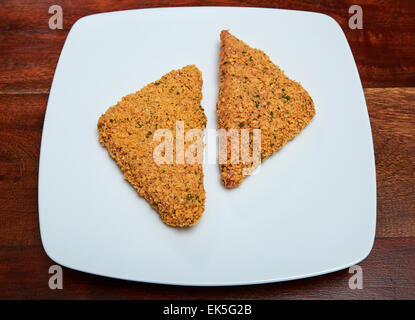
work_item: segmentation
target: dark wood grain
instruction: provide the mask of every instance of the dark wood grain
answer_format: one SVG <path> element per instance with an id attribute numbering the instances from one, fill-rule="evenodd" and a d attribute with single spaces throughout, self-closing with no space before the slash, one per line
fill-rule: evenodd
<path id="1" fill-rule="evenodd" d="M 414 298 L 415 276 L 415 238 L 392 238 L 388 239 L 377 239 L 373 251 L 367 259 L 359 264 L 363 270 L 363 290 L 350 290 L 348 283 L 351 276 L 347 269 L 323 276 L 287 282 L 262 285 L 233 287 L 189 287 L 158 285 L 124 281 L 96 276 L 63 268 L 63 290 L 50 290 L 48 286 L 48 268 L 54 264 L 44 253 L 40 246 L 12 247 L 0 246 L 0 283 L 1 287 L 0 298 L 19 298 L 82 299 L 92 298 L 99 299 L 299 299 L 409 299 Z"/>
<path id="2" fill-rule="evenodd" d="M 37 214 L 37 190 L 38 168 L 40 145 L 44 114 L 47 101 L 47 95 L 0 95 L 0 245 L 17 246 L 39 244 L 40 239 Z"/>
<path id="3" fill-rule="evenodd" d="M 289 282 L 254 286 L 209 288 L 179 287 L 127 282 L 90 275 L 64 268 L 64 290 L 48 290 L 48 268 L 53 263 L 46 255 L 41 245 L 38 220 L 37 191 L 39 152 L 43 122 L 49 90 L 60 51 L 70 27 L 78 18 L 93 13 L 126 9 L 171 6 L 170 0 L 148 0 L 144 1 L 122 0 L 115 2 L 109 0 L 93 1 L 18 1 L 1 1 L 0 11 L 0 298 L 72 298 L 76 299 L 89 298 L 189 299 L 196 298 L 293 299 L 297 298 L 320 299 L 381 299 L 415 299 L 415 149 L 415 8 L 412 1 L 360 1 L 364 11 L 364 30 L 350 30 L 347 26 L 348 8 L 355 1 L 298 1 L 294 0 L 272 1 L 249 1 L 219 0 L 206 2 L 186 0 L 175 1 L 174 5 L 224 5 L 274 7 L 314 11 L 328 14 L 339 22 L 349 41 L 356 60 L 363 83 L 366 87 L 365 92 L 373 134 L 376 161 L 378 206 L 376 244 L 368 258 L 361 263 L 364 273 L 364 290 L 351 290 L 348 286 L 349 273 L 345 270 L 319 277 Z M 48 30 L 48 7 L 53 4 L 60 4 L 64 11 L 64 30 Z"/>
<path id="4" fill-rule="evenodd" d="M 134 0 L 68 1 L 51 1 L 3 0 L 0 9 L 0 92 L 18 89 L 49 88 L 62 46 L 70 28 L 76 20 L 86 15 L 102 12 L 138 8 L 177 6 L 199 6 L 204 5 L 266 7 L 305 10 L 328 14 L 340 24 L 348 39 L 356 60 L 364 87 L 390 87 L 394 86 L 415 87 L 415 7 L 412 0 L 388 1 L 367 0 L 359 2 L 363 9 L 364 30 L 352 30 L 348 27 L 349 7 L 356 2 L 351 0 L 329 1 L 302 1 L 298 0 L 264 1 L 209 0 L 211 1 L 180 0 L 173 2 L 169 0 L 150 0 L 138 1 Z M 64 30 L 50 30 L 48 26 L 48 9 L 51 4 L 59 4 L 63 7 Z"/>
<path id="5" fill-rule="evenodd" d="M 415 236 L 415 231 L 415 114 L 415 88 L 404 88 L 382 89 L 371 88 L 364 90 L 367 102 L 370 118 L 374 142 L 378 192 L 377 191 L 378 200 L 377 237 Z"/>

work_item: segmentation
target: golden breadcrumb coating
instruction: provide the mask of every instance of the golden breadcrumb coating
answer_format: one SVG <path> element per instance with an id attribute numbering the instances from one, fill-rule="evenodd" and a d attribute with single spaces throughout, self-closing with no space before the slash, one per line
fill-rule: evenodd
<path id="1" fill-rule="evenodd" d="M 311 120 L 315 114 L 314 104 L 311 97 L 300 84 L 288 78 L 279 67 L 272 63 L 268 56 L 260 50 L 254 49 L 224 30 L 220 35 L 221 41 L 219 70 L 220 84 L 217 106 L 218 129 L 261 129 L 261 160 L 263 161 L 282 148 L 287 142 L 295 137 Z M 243 173 L 243 168 L 252 168 L 253 164 L 245 164 L 241 162 L 234 164 L 230 164 L 230 149 L 228 145 L 228 163 L 220 165 L 222 183 L 228 188 L 238 187 L 246 176 Z"/>
<path id="2" fill-rule="evenodd" d="M 204 130 L 206 126 L 206 117 L 200 103 L 202 96 L 202 80 L 201 73 L 193 64 L 178 70 L 174 70 L 165 75 L 159 80 L 149 84 L 135 93 L 124 96 L 120 102 L 110 108 L 98 120 L 99 141 L 108 151 L 111 157 L 115 159 L 125 178 L 151 205 L 160 215 L 161 219 L 168 225 L 182 227 L 196 224 L 204 211 L 205 199 L 205 192 L 203 184 L 202 163 L 190 164 L 175 164 L 157 164 L 153 158 L 153 151 L 160 141 L 153 141 L 153 135 L 157 129 L 169 129 L 175 137 L 176 121 L 183 121 L 185 134 L 190 128 Z M 185 147 L 192 143 L 185 141 Z"/>

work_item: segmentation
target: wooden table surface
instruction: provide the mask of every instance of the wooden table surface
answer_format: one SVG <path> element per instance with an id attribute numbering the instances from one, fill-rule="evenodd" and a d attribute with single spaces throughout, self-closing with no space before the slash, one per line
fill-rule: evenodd
<path id="1" fill-rule="evenodd" d="M 198 298 L 291 299 L 295 298 L 324 299 L 415 299 L 415 5 L 412 0 L 398 1 L 372 0 L 368 1 L 290 0 L 275 1 L 267 0 L 252 1 L 212 0 L 204 2 L 196 0 L 135 0 L 68 1 L 2 0 L 0 4 L 0 299 L 23 298 L 81 299 L 86 298 L 183 299 Z M 314 11 L 328 14 L 340 24 L 351 46 L 365 91 L 374 140 L 376 162 L 378 207 L 376 241 L 368 258 L 359 264 L 363 269 L 363 290 L 351 290 L 348 285 L 350 274 L 345 270 L 322 276 L 289 282 L 250 286 L 209 288 L 168 286 L 123 281 L 91 275 L 63 268 L 63 290 L 50 290 L 48 286 L 48 268 L 55 263 L 49 259 L 42 248 L 39 231 L 37 193 L 39 153 L 43 121 L 50 87 L 59 55 L 68 32 L 75 21 L 83 16 L 95 13 L 135 8 L 164 7 L 173 5 L 178 6 L 212 5 L 227 6 L 256 6 Z M 49 6 L 59 4 L 63 10 L 63 30 L 52 30 L 48 28 Z M 348 28 L 349 7 L 358 3 L 363 9 L 363 30 Z"/>

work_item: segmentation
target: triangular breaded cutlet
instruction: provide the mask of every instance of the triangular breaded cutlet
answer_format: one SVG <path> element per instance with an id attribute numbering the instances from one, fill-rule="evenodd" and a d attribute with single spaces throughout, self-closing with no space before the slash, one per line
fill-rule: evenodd
<path id="1" fill-rule="evenodd" d="M 185 135 L 189 129 L 196 129 L 204 130 L 206 126 L 206 117 L 200 104 L 202 97 L 202 80 L 201 73 L 193 64 L 179 70 L 174 70 L 165 75 L 159 80 L 149 84 L 135 93 L 124 96 L 120 102 L 110 108 L 98 120 L 99 141 L 108 151 L 111 157 L 115 159 L 125 178 L 151 205 L 160 215 L 162 220 L 168 225 L 182 227 L 195 225 L 204 211 L 205 195 L 202 166 L 201 162 L 190 164 L 186 162 L 178 165 L 176 160 L 171 164 L 166 163 L 157 164 L 153 157 L 154 150 L 164 139 L 152 141 L 157 129 L 166 129 L 170 131 L 174 140 L 177 121 L 183 121 Z M 185 149 L 193 141 L 184 141 Z"/>
<path id="2" fill-rule="evenodd" d="M 311 120 L 315 114 L 314 104 L 312 99 L 305 89 L 299 83 L 289 79 L 278 66 L 272 63 L 268 56 L 260 50 L 252 48 L 226 31 L 222 31 L 220 35 L 221 40 L 219 69 L 220 83 L 217 105 L 218 129 L 261 129 L 261 162 L 282 148 L 287 142 L 295 137 Z M 243 171 L 244 168 L 252 168 L 253 164 L 245 164 L 240 161 L 237 165 L 230 162 L 230 148 L 228 144 L 228 154 L 226 163 L 220 165 L 222 182 L 226 188 L 238 187 L 246 176 Z"/>

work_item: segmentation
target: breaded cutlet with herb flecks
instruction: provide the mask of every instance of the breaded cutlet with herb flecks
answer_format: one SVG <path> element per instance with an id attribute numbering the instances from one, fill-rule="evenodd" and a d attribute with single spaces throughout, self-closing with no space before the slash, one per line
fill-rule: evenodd
<path id="1" fill-rule="evenodd" d="M 252 48 L 225 30 L 220 33 L 221 40 L 219 69 L 220 83 L 217 105 L 218 129 L 261 129 L 261 152 L 260 156 L 262 162 L 279 150 L 290 140 L 294 138 L 311 120 L 315 114 L 314 103 L 307 91 L 299 83 L 288 78 L 279 67 L 272 63 L 269 57 L 261 50 Z M 228 143 L 228 151 L 227 162 L 220 165 L 221 179 L 225 187 L 230 188 L 239 186 L 245 177 L 243 168 L 253 168 L 253 164 L 245 164 L 241 161 L 237 164 L 231 164 L 230 148 Z"/>
<path id="2" fill-rule="evenodd" d="M 149 84 L 137 92 L 124 96 L 121 101 L 107 110 L 98 120 L 99 141 L 108 151 L 110 156 L 114 158 L 123 173 L 125 178 L 150 204 L 159 214 L 161 218 L 167 225 L 180 227 L 191 226 L 197 223 L 204 211 L 205 197 L 202 163 L 188 164 L 185 160 L 184 164 L 157 164 L 153 158 L 153 151 L 160 141 L 153 141 L 153 135 L 157 129 L 169 129 L 175 137 L 176 121 L 183 121 L 185 134 L 189 129 L 197 129 L 205 130 L 206 124 L 206 117 L 200 104 L 202 97 L 202 80 L 201 73 L 193 64 L 178 70 L 174 70 L 165 75 L 159 80 Z M 184 141 L 185 147 L 193 142 Z"/>

